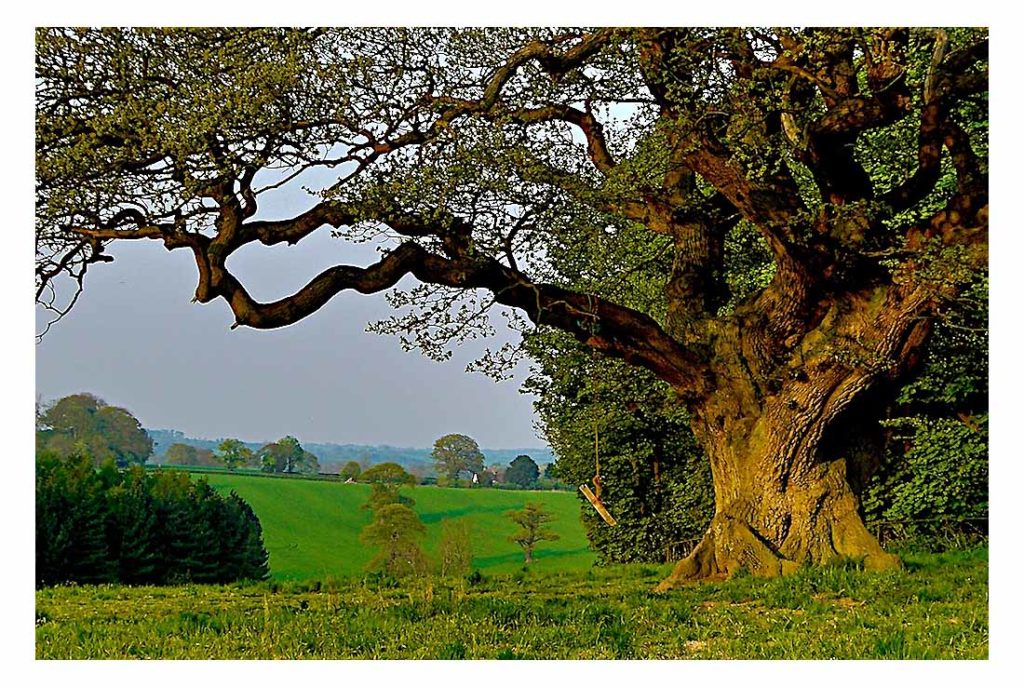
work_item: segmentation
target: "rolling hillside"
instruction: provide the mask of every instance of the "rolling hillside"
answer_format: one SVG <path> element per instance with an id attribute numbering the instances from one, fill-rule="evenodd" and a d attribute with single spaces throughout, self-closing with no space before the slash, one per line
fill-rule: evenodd
<path id="1" fill-rule="evenodd" d="M 211 474 L 204 476 L 214 488 L 226 492 L 233 490 L 250 503 L 261 521 L 273 576 L 281 580 L 354 576 L 362 573 L 373 552 L 362 545 L 358 538 L 360 531 L 370 520 L 370 512 L 360 509 L 371 490 L 368 485 L 297 479 L 274 479 L 255 476 Z M 528 501 L 542 502 L 555 517 L 551 527 L 562 537 L 559 541 L 541 543 L 536 551 L 534 567 L 538 569 L 581 570 L 591 566 L 596 556 L 589 550 L 580 519 L 578 499 L 572 493 L 417 487 L 403 492 L 415 500 L 415 509 L 427 527 L 424 549 L 431 558 L 436 552 L 443 520 L 449 518 L 466 519 L 471 523 L 474 567 L 486 573 L 514 571 L 522 566 L 522 550 L 506 539 L 516 528 L 503 514 L 509 510 L 519 508 Z"/>

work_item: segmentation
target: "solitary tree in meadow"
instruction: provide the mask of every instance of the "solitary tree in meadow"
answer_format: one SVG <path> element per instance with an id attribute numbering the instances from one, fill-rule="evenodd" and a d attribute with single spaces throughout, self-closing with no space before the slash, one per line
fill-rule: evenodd
<path id="1" fill-rule="evenodd" d="M 542 504 L 529 502 L 520 510 L 515 510 L 505 513 L 509 518 L 520 527 L 519 531 L 508 537 L 509 541 L 516 543 L 523 549 L 526 565 L 530 564 L 533 559 L 533 553 L 537 544 L 544 541 L 552 541 L 560 539 L 560 535 L 545 527 L 553 518 L 552 514 L 546 511 Z"/>
<path id="2" fill-rule="evenodd" d="M 378 551 L 368 565 L 369 570 L 381 570 L 398 577 L 423 572 L 427 566 L 427 561 L 419 543 L 425 533 L 425 527 L 415 512 L 407 506 L 399 503 L 392 503 L 376 509 L 373 521 L 361 532 L 360 539 L 366 544 L 378 547 Z"/>
<path id="3" fill-rule="evenodd" d="M 289 435 L 277 441 L 270 443 L 262 447 L 256 452 L 254 459 L 264 472 L 315 474 L 319 472 L 319 462 L 316 456 L 303 448 L 297 439 Z"/>
<path id="4" fill-rule="evenodd" d="M 484 466 L 483 462 L 484 458 L 476 441 L 469 436 L 458 434 L 450 434 L 441 437 L 435 441 L 431 456 L 435 462 L 438 472 L 446 477 L 454 485 L 460 473 L 478 474 L 483 472 Z"/>
<path id="5" fill-rule="evenodd" d="M 934 317 L 988 261 L 987 36 L 983 29 L 838 28 L 649 28 L 626 29 L 39 29 L 36 44 L 37 301 L 59 313 L 66 309 L 59 284 L 80 287 L 86 268 L 111 259 L 104 247 L 112 240 L 150 239 L 194 257 L 198 273 L 195 301 L 230 307 L 234 327 L 280 328 L 312 315 L 340 292 L 380 293 L 410 276 L 420 284 L 390 297 L 406 314 L 377 325 L 438 358 L 447 356 L 446 344 L 488 331 L 492 306 L 504 306 L 517 328 L 529 334 L 561 329 L 599 353 L 645 368 L 667 383 L 711 464 L 717 506 L 706 535 L 663 586 L 746 570 L 770 576 L 849 555 L 876 569 L 898 565 L 867 530 L 859 513 L 859 493 L 879 458 L 858 440 L 921 353 Z M 319 229 L 351 241 L 377 237 L 387 249 L 374 264 L 330 266 L 289 296 L 262 303 L 230 268 L 232 255 L 247 246 L 293 245 Z M 276 219 L 258 218 L 264 195 L 314 169 L 336 173 L 305 211 Z M 758 249 L 770 255 L 767 285 L 734 294 L 745 249 L 729 239 L 739 229 L 753 229 Z M 634 270 L 654 264 L 662 277 L 639 299 L 623 288 Z M 512 357 L 501 350 L 482 362 L 498 374 Z M 589 266 L 580 247 L 620 257 Z"/>

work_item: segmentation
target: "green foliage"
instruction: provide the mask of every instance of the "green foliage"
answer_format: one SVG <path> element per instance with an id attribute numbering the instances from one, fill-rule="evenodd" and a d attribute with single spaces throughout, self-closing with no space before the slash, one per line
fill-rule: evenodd
<path id="1" fill-rule="evenodd" d="M 48 585 L 71 581 L 90 583 L 114 581 L 116 571 L 110 560 L 106 534 L 107 507 L 104 496 L 104 486 L 89 457 L 84 455 L 73 455 L 62 461 L 51 453 L 38 456 L 36 467 L 36 586 Z"/>
<path id="2" fill-rule="evenodd" d="M 775 273 L 776 266 L 763 235 L 751 223 L 740 221 L 725 235 L 724 252 L 725 279 L 728 285 L 730 296 L 729 301 L 721 309 L 722 314 L 732 312 L 738 304 L 749 298 L 768 285 Z"/>
<path id="3" fill-rule="evenodd" d="M 215 457 L 213 452 L 207 449 L 199 448 L 187 444 L 179 443 L 173 443 L 167 449 L 164 456 L 166 465 L 195 466 L 213 467 L 223 464 Z"/>
<path id="4" fill-rule="evenodd" d="M 375 484 L 376 483 L 395 485 L 412 485 L 416 484 L 416 478 L 405 470 L 402 466 L 391 462 L 385 462 L 373 466 L 361 472 L 358 477 L 359 482 Z"/>
<path id="5" fill-rule="evenodd" d="M 484 470 L 484 458 L 476 441 L 466 435 L 456 434 L 449 434 L 436 439 L 431 456 L 436 464 L 438 473 L 445 476 L 453 486 L 461 473 L 481 474 Z"/>
<path id="6" fill-rule="evenodd" d="M 919 521 L 905 523 L 908 533 L 925 533 L 940 531 L 944 525 L 966 519 L 980 521 L 988 518 L 988 452 L 987 415 L 983 414 L 965 420 L 917 416 L 891 421 L 887 425 L 895 431 L 898 444 L 891 449 L 886 464 L 863 498 L 864 511 L 873 519 L 888 521 Z"/>
<path id="7" fill-rule="evenodd" d="M 145 473 L 140 470 L 132 470 L 125 477 L 123 482 L 110 488 L 107 495 L 109 508 L 107 537 L 110 547 L 110 558 L 117 562 L 117 574 L 115 578 L 125 584 L 142 584 L 155 579 L 157 568 L 160 564 L 157 512 L 156 505 Z"/>
<path id="8" fill-rule="evenodd" d="M 540 471 L 533 459 L 526 455 L 521 455 L 513 459 L 505 473 L 505 481 L 516 484 L 524 488 L 536 484 Z"/>
<path id="9" fill-rule="evenodd" d="M 987 550 L 907 555 L 907 570 L 877 574 L 843 566 L 801 570 L 793 576 L 771 580 L 749 577 L 711 585 L 698 585 L 663 595 L 649 591 L 668 570 L 668 566 L 628 565 L 572 572 L 543 572 L 537 565 L 518 575 L 475 576 L 473 585 L 463 579 L 407 578 L 397 587 L 354 579 L 322 583 L 128 588 L 117 586 L 54 587 L 36 591 L 36 659 L 140 658 L 169 659 L 432 659 L 459 654 L 468 659 L 863 659 L 867 658 L 986 659 L 989 653 L 989 600 Z"/>
<path id="10" fill-rule="evenodd" d="M 349 460 L 339 469 L 339 476 L 342 480 L 355 479 L 360 475 L 362 469 L 359 463 L 353 460 Z"/>
<path id="11" fill-rule="evenodd" d="M 265 472 L 315 474 L 319 473 L 319 462 L 316 456 L 302 448 L 298 440 L 292 436 L 287 436 L 275 442 L 269 443 L 258 450 L 253 457 L 255 461 L 261 468 Z"/>
<path id="12" fill-rule="evenodd" d="M 545 435 L 557 455 L 558 479 L 573 485 L 590 484 L 597 471 L 596 459 L 600 460 L 601 498 L 619 524 L 608 527 L 584 499 L 579 497 L 588 538 L 602 562 L 665 561 L 684 543 L 700 536 L 713 514 L 713 492 L 710 469 L 689 428 L 689 421 L 668 386 L 648 373 L 613 360 L 596 358 L 571 337 L 551 332 L 531 341 L 528 348 L 538 364 L 527 386 L 539 397 L 535 403 Z M 597 453 L 595 457 L 595 428 L 597 432 Z"/>
<path id="13" fill-rule="evenodd" d="M 533 555 L 536 545 L 541 542 L 558 540 L 560 536 L 546 526 L 553 519 L 553 515 L 545 510 L 543 504 L 532 502 L 528 502 L 523 509 L 506 512 L 507 517 L 520 527 L 519 531 L 508 537 L 509 541 L 516 543 L 523 549 L 526 564 L 530 564 L 533 560 Z"/>
<path id="14" fill-rule="evenodd" d="M 362 508 L 375 513 L 385 506 L 395 504 L 400 504 L 411 508 L 416 503 L 413 499 L 400 493 L 398 485 L 382 482 L 375 482 L 371 484 L 371 491 L 366 503 L 363 504 Z"/>
<path id="15" fill-rule="evenodd" d="M 218 445 L 216 457 L 218 460 L 231 470 L 237 469 L 238 467 L 251 465 L 254 461 L 254 455 L 252 451 L 240 441 L 236 439 L 226 439 Z"/>
<path id="16" fill-rule="evenodd" d="M 425 527 L 413 509 L 398 503 L 392 503 L 380 507 L 374 511 L 374 520 L 360 533 L 360 540 L 368 545 L 378 547 L 379 551 L 369 563 L 366 569 L 383 571 L 395 577 L 402 577 L 424 572 L 427 568 L 427 560 L 419 543 L 425 533 Z"/>
<path id="17" fill-rule="evenodd" d="M 109 460 L 115 461 L 118 467 L 145 463 L 152 452 L 152 442 L 137 420 L 128 410 L 108 405 L 102 400 L 90 394 L 83 393 L 62 398 L 37 414 L 37 451 L 51 451 L 57 455 L 85 454 L 90 455 L 97 466 Z"/>
<path id="18" fill-rule="evenodd" d="M 175 472 L 148 474 L 138 466 L 120 472 L 111 464 L 97 472 L 86 456 L 72 456 L 63 461 L 50 454 L 41 454 L 37 459 L 36 492 L 36 583 L 40 586 L 71 582 L 90 583 L 119 581 L 130 584 L 165 584 L 183 582 L 226 582 L 241 579 L 265 579 L 269 574 L 267 553 L 263 545 L 261 525 L 250 507 L 235 494 L 222 498 L 205 481 L 191 482 L 185 474 Z"/>
<path id="19" fill-rule="evenodd" d="M 443 577 L 458 577 L 468 575 L 472 566 L 473 556 L 471 526 L 469 522 L 462 520 L 444 520 L 441 527 L 441 536 L 438 548 L 438 572 Z"/>

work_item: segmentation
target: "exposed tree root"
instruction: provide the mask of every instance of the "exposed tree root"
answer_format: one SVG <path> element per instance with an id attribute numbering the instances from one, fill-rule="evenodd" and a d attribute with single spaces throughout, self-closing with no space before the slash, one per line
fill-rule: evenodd
<path id="1" fill-rule="evenodd" d="M 774 577 L 791 574 L 805 564 L 819 565 L 846 558 L 860 559 L 867 570 L 884 570 L 901 567 L 899 557 L 884 551 L 855 513 L 829 522 L 825 527 L 793 529 L 782 547 L 776 548 L 741 519 L 727 513 L 717 513 L 701 541 L 688 556 L 677 564 L 670 575 L 655 588 L 655 592 L 664 592 L 698 582 L 728 579 L 743 569 L 757 577 Z"/>

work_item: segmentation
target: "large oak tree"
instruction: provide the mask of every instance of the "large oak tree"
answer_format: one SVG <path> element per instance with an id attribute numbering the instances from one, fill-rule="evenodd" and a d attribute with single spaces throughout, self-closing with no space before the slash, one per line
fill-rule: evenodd
<path id="1" fill-rule="evenodd" d="M 382 325 L 429 352 L 488 326 L 487 309 L 496 304 L 525 315 L 522 327 L 567 331 L 594 351 L 647 369 L 670 385 L 712 467 L 717 509 L 704 539 L 662 585 L 730 574 L 743 567 L 766 576 L 841 556 L 861 557 L 873 569 L 899 564 L 864 529 L 857 496 L 877 457 L 860 436 L 893 384 L 913 366 L 934 314 L 987 260 L 986 94 L 988 37 L 981 30 L 865 29 L 612 29 L 388 30 L 41 30 L 37 37 L 37 290 L 39 301 L 62 313 L 60 281 L 78 282 L 112 239 L 151 239 L 193 255 L 198 269 L 197 302 L 225 301 L 237 326 L 274 329 L 310 316 L 340 291 L 381 292 L 410 275 L 422 285 L 390 296 L 412 311 Z M 370 265 L 337 264 L 283 299 L 260 303 L 229 268 L 230 256 L 248 244 L 290 245 L 325 227 L 342 239 L 379 241 L 383 255 Z M 596 240 L 623 247 L 657 245 L 671 257 L 650 308 L 631 303 L 605 281 L 588 290 L 585 266 L 570 279 L 553 266 Z M 771 280 L 743 298 L 731 298 L 724 241 L 738 227 L 754 228 L 771 256 Z M 335 173 L 335 182 L 312 197 L 307 211 L 281 219 L 261 215 L 262 200 L 286 184 L 300 185 L 313 168 Z M 649 256 L 640 251 L 618 266 L 623 280 Z"/>

